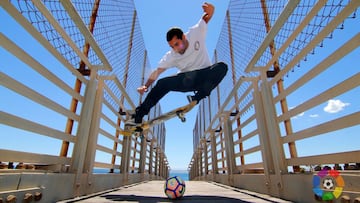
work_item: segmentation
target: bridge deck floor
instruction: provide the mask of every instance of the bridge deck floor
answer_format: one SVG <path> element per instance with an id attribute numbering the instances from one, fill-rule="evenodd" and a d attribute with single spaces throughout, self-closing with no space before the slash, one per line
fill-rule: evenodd
<path id="1" fill-rule="evenodd" d="M 143 182 L 139 184 L 135 184 L 121 187 L 108 192 L 92 196 L 85 197 L 64 202 L 102 203 L 109 202 L 153 203 L 166 202 L 175 202 L 179 203 L 183 202 L 190 203 L 188 202 L 200 203 L 219 202 L 240 203 L 238 202 L 247 203 L 262 203 L 275 202 L 288 203 L 288 201 L 262 194 L 236 188 L 213 182 L 197 181 L 185 181 L 186 189 L 184 196 L 179 200 L 171 200 L 167 198 L 163 191 L 163 187 L 164 181 L 150 181 L 146 182 Z"/>

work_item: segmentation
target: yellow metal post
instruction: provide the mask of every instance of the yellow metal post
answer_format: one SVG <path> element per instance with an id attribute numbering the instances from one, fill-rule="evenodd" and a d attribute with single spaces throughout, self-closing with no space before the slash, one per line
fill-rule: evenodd
<path id="1" fill-rule="evenodd" d="M 267 33 L 271 31 L 271 26 L 269 16 L 267 9 L 266 2 L 265 0 L 261 0 L 261 4 L 264 17 L 264 21 Z M 291 158 L 295 158 L 298 157 L 295 143 L 293 142 L 289 142 L 288 144 Z M 292 121 L 288 119 L 284 121 L 285 130 L 287 135 L 293 133 L 291 122 Z M 284 113 L 288 112 L 288 107 L 286 98 L 280 100 L 281 107 L 282 111 L 282 113 Z M 271 55 L 274 56 L 276 52 L 276 48 L 274 40 L 273 39 L 269 45 Z M 283 81 L 284 80 L 279 80 L 277 81 L 278 93 L 280 93 L 284 90 Z M 278 59 L 276 59 L 273 64 L 275 74 L 276 73 L 280 71 L 280 67 L 278 61 Z M 298 172 L 300 171 L 300 167 L 298 166 L 293 166 L 293 168 L 294 172 Z"/>
<path id="2" fill-rule="evenodd" d="M 100 0 L 95 0 L 94 4 L 91 17 L 90 16 L 89 30 L 92 34 L 95 27 L 96 18 L 98 10 L 100 4 Z M 62 146 L 60 152 L 60 156 L 66 157 L 68 152 L 69 145 L 69 141 L 63 141 Z M 65 130 L 66 133 L 71 134 L 73 129 L 74 120 L 68 118 Z M 82 61 L 80 61 L 79 67 L 78 71 L 84 75 L 89 75 L 90 73 L 89 69 L 85 69 L 85 63 Z M 71 102 L 70 109 L 70 111 L 75 113 L 77 109 L 78 101 L 77 99 L 73 98 Z M 79 79 L 76 79 L 74 90 L 78 93 L 80 93 L 81 89 L 82 83 Z M 89 53 L 90 45 L 90 44 L 86 42 L 84 47 L 83 50 L 84 55 L 87 57 Z"/>

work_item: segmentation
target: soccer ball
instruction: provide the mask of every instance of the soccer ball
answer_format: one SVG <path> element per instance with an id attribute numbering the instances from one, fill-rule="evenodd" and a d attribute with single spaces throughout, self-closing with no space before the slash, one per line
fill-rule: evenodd
<path id="1" fill-rule="evenodd" d="M 331 180 L 333 179 L 325 179 L 323 183 L 323 187 L 326 189 L 331 190 L 329 189 L 333 189 L 334 185 L 333 181 Z"/>
<path id="2" fill-rule="evenodd" d="M 176 199 L 180 198 L 184 195 L 185 191 L 185 182 L 178 176 L 172 176 L 174 177 L 169 177 L 165 182 L 164 187 L 164 191 L 167 197 L 171 199 Z"/>

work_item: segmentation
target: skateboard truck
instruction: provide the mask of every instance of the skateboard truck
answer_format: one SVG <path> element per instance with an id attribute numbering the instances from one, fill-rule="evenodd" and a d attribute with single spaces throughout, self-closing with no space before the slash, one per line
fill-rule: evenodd
<path id="1" fill-rule="evenodd" d="M 179 111 L 177 112 L 176 113 L 176 114 L 178 117 L 182 122 L 186 122 L 186 118 L 184 113 L 180 111 Z"/>
<path id="2" fill-rule="evenodd" d="M 143 132 L 143 128 L 139 126 L 136 126 L 134 131 L 134 135 L 137 137 L 140 137 L 142 140 L 144 137 Z"/>
<path id="3" fill-rule="evenodd" d="M 134 135 L 141 138 L 146 137 L 146 135 L 144 137 L 144 132 L 147 133 L 148 130 L 154 125 L 156 125 L 164 122 L 167 120 L 176 116 L 183 122 L 186 122 L 185 114 L 191 110 L 197 103 L 197 101 L 192 101 L 191 103 L 181 107 L 177 108 L 176 109 L 158 116 L 156 117 L 141 123 L 133 125 L 135 124 L 131 123 L 130 121 L 128 125 L 125 121 L 125 124 L 124 129 L 121 133 L 126 136 Z M 126 118 L 129 119 L 130 113 L 126 112 Z M 123 111 L 118 112 L 123 114 Z"/>
<path id="4" fill-rule="evenodd" d="M 125 131 L 127 131 L 131 134 L 135 135 L 136 137 L 140 137 L 142 139 L 145 137 L 143 133 L 143 128 L 140 126 L 125 125 Z"/>

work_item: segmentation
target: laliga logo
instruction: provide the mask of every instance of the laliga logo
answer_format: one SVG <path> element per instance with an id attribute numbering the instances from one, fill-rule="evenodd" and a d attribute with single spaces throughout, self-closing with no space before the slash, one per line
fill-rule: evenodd
<path id="1" fill-rule="evenodd" d="M 340 176 L 340 173 L 336 170 L 330 170 L 324 169 L 320 171 L 313 178 L 313 191 L 315 195 L 321 198 L 326 201 L 331 200 L 335 198 L 337 199 L 341 194 L 345 185 L 342 176 Z"/>

